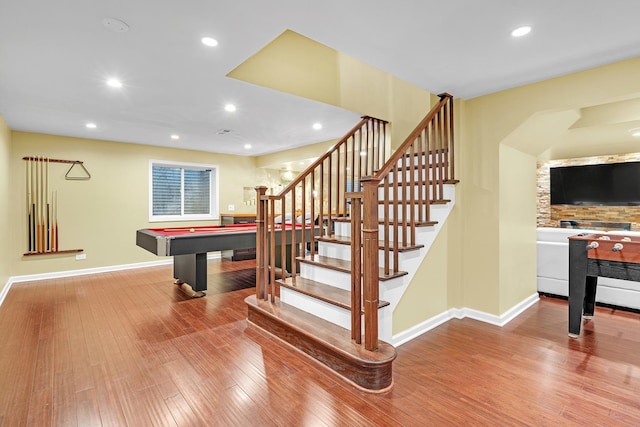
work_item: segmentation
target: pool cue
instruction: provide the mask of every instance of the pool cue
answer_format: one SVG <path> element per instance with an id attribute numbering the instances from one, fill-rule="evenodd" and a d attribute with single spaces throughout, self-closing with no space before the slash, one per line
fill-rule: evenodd
<path id="1" fill-rule="evenodd" d="M 29 177 L 30 173 L 29 167 L 31 162 L 27 161 L 26 166 L 26 174 L 25 178 L 26 184 L 26 191 L 25 195 L 26 201 L 27 225 L 28 232 L 27 233 L 28 239 L 28 243 L 27 247 L 29 252 L 31 251 L 31 228 L 30 224 L 31 220 L 30 209 L 30 181 Z"/>
<path id="2" fill-rule="evenodd" d="M 46 206 L 46 251 L 51 251 L 50 228 L 50 215 L 49 192 L 49 157 L 46 160 L 45 190 Z"/>
<path id="3" fill-rule="evenodd" d="M 51 195 L 52 200 L 51 201 L 51 248 L 52 252 L 56 252 L 55 231 L 55 191 L 53 191 Z"/>
<path id="4" fill-rule="evenodd" d="M 35 176 L 36 170 L 35 165 L 33 162 L 33 158 L 29 158 L 31 173 L 31 179 L 30 177 L 31 185 L 30 199 L 31 209 L 31 239 L 32 237 L 31 251 L 36 251 L 36 231 L 35 227 L 36 221 L 36 213 L 34 199 L 35 201 Z"/>
<path id="5" fill-rule="evenodd" d="M 53 197 L 54 210 L 53 208 L 54 215 L 53 213 L 54 219 L 54 236 L 53 236 L 55 244 L 55 251 L 57 252 L 59 249 L 58 227 L 58 223 L 57 221 L 58 215 L 57 211 L 58 207 L 58 196 L 57 191 L 55 191 Z"/>
<path id="6" fill-rule="evenodd" d="M 36 170 L 35 177 L 36 180 L 35 185 L 35 197 L 34 204 L 36 212 L 35 214 L 36 216 L 36 252 L 40 252 L 40 213 L 39 202 L 40 180 L 40 175 L 39 162 L 37 157 L 34 164 Z"/>
<path id="7" fill-rule="evenodd" d="M 38 163 L 39 165 L 39 189 L 38 198 L 39 220 L 39 229 L 38 233 L 39 239 L 39 248 L 38 252 L 44 252 L 44 238 L 43 234 L 44 230 L 44 221 L 43 198 L 44 171 L 43 164 L 43 159 L 41 156 Z"/>
<path id="8" fill-rule="evenodd" d="M 30 224 L 29 223 L 30 229 L 31 242 L 30 245 L 30 251 L 34 252 L 36 247 L 35 242 L 35 209 L 34 200 L 35 194 L 34 189 L 35 181 L 34 177 L 35 171 L 35 166 L 32 159 L 33 158 L 29 158 L 30 170 L 30 188 L 29 192 Z"/>
<path id="9" fill-rule="evenodd" d="M 38 252 L 43 252 L 42 237 L 42 226 L 43 222 L 42 207 L 42 164 L 41 157 L 39 157 L 37 162 L 38 170 L 38 184 L 37 198 L 38 220 Z"/>
<path id="10" fill-rule="evenodd" d="M 41 248 L 40 252 L 46 252 L 46 240 L 45 236 L 46 218 L 45 212 L 44 193 L 45 189 L 44 185 L 45 165 L 45 161 L 44 157 L 41 157 L 40 164 L 41 177 L 40 188 L 40 201 L 41 227 L 40 234 L 41 244 Z"/>

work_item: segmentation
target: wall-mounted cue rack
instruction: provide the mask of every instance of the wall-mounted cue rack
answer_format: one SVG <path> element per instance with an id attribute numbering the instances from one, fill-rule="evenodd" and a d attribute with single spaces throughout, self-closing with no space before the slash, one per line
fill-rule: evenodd
<path id="1" fill-rule="evenodd" d="M 81 252 L 84 249 L 77 249 L 59 250 L 58 202 L 58 195 L 57 190 L 50 191 L 49 167 L 51 163 L 57 163 L 72 164 L 65 176 L 66 180 L 89 180 L 91 176 L 80 160 L 65 160 L 40 157 L 22 157 L 26 162 L 26 204 L 27 226 L 27 244 L 28 252 L 24 253 L 24 256 Z M 83 175 L 75 176 L 70 174 L 73 168 L 78 165 L 81 167 Z"/>

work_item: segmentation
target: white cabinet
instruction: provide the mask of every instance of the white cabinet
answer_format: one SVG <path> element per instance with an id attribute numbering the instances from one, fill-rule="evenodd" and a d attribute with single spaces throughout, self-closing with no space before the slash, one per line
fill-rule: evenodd
<path id="1" fill-rule="evenodd" d="M 604 233 L 603 231 L 559 228 L 538 228 L 537 233 L 537 285 L 540 292 L 568 297 L 568 237 L 582 233 Z M 636 309 L 640 309 L 640 282 L 635 282 L 609 278 L 599 277 L 596 295 L 596 301 L 598 302 Z M 618 235 L 640 236 L 640 232 L 620 231 L 612 231 L 605 234 Z"/>

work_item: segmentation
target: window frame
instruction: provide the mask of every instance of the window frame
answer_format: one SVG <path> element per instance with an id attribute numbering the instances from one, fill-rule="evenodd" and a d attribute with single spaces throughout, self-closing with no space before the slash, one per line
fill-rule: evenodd
<path id="1" fill-rule="evenodd" d="M 149 160 L 148 174 L 149 178 L 148 185 L 149 196 L 148 201 L 149 222 L 163 222 L 186 221 L 209 220 L 219 220 L 219 167 L 216 165 L 196 163 L 168 161 L 164 160 Z M 162 167 L 177 168 L 181 169 L 181 210 L 183 213 L 179 215 L 153 215 L 153 166 Z M 209 214 L 184 214 L 184 169 L 189 170 L 210 170 L 209 199 Z"/>

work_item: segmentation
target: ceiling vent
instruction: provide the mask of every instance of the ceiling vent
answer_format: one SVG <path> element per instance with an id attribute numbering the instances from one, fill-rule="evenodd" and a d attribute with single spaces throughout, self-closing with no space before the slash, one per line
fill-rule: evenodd
<path id="1" fill-rule="evenodd" d="M 102 22 L 104 27 L 114 32 L 123 33 L 129 31 L 129 25 L 123 21 L 116 18 L 104 18 Z"/>

